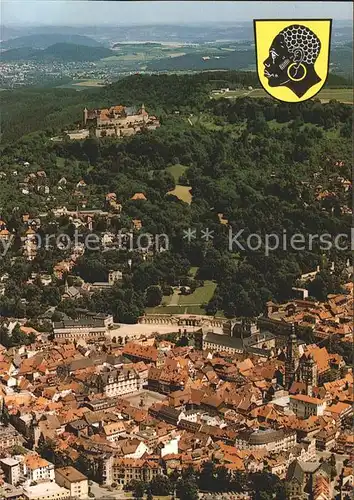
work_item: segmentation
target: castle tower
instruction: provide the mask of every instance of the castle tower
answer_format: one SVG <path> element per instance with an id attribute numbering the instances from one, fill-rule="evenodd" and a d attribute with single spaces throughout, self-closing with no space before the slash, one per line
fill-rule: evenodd
<path id="1" fill-rule="evenodd" d="M 83 126 L 85 127 L 87 122 L 88 116 L 88 111 L 86 107 L 85 107 L 83 111 Z"/>
<path id="2" fill-rule="evenodd" d="M 194 331 L 193 336 L 194 345 L 194 349 L 199 350 L 203 350 L 203 330 L 202 329 Z"/>
<path id="3" fill-rule="evenodd" d="M 306 393 L 309 397 L 313 395 L 313 387 L 317 386 L 318 380 L 318 368 L 316 362 L 311 354 L 303 360 L 300 360 L 300 381 L 306 384 Z"/>
<path id="4" fill-rule="evenodd" d="M 288 338 L 286 349 L 285 372 L 285 388 L 289 389 L 294 381 L 299 364 L 299 352 L 295 330 L 295 326 L 293 323 L 291 326 L 291 332 Z"/>
<path id="5" fill-rule="evenodd" d="M 146 112 L 144 103 L 143 103 L 140 110 L 140 114 L 142 115 L 143 122 L 146 122 L 148 119 L 148 113 Z"/>

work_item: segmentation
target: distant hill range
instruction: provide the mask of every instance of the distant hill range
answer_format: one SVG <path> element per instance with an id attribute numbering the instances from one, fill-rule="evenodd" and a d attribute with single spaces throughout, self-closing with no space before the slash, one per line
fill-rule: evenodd
<path id="1" fill-rule="evenodd" d="M 165 58 L 152 61 L 146 66 L 149 71 L 178 71 L 189 70 L 193 71 L 212 70 L 221 70 L 234 69 L 238 70 L 243 69 L 255 69 L 251 67 L 255 64 L 255 52 L 253 48 L 252 50 L 232 51 L 225 53 L 225 55 L 220 55 L 220 52 L 213 54 L 209 54 L 204 57 L 202 53 L 190 54 L 174 57 Z"/>
<path id="2" fill-rule="evenodd" d="M 102 44 L 101 44 L 92 38 L 82 35 L 56 33 L 52 33 L 48 34 L 33 34 L 9 39 L 0 43 L 0 48 L 3 50 L 24 48 L 45 49 L 55 44 L 67 43 L 91 47 L 102 47 Z"/>
<path id="3" fill-rule="evenodd" d="M 24 61 L 43 62 L 43 63 L 52 61 L 63 62 L 73 62 L 96 61 L 114 54 L 114 51 L 101 46 L 88 46 L 69 43 L 56 43 L 44 49 L 37 49 L 30 47 L 24 47 L 16 48 L 4 51 L 1 54 L 1 62 L 7 62 Z"/>
<path id="4" fill-rule="evenodd" d="M 253 50 L 231 51 L 224 54 L 217 53 L 213 54 L 209 53 L 204 58 L 201 52 L 186 54 L 181 56 L 164 58 L 150 61 L 147 65 L 147 71 L 168 71 L 172 72 L 177 71 L 230 70 L 256 70 L 255 50 Z M 330 68 L 333 73 L 347 77 L 352 77 L 353 59 L 353 46 L 352 42 L 344 45 L 332 48 L 330 58 Z"/>

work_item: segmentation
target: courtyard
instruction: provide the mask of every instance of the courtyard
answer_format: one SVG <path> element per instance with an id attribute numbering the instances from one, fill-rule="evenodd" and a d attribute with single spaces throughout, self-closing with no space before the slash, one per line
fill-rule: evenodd
<path id="1" fill-rule="evenodd" d="M 155 403 L 164 401 L 167 397 L 165 395 L 155 392 L 147 390 L 143 390 L 129 395 L 124 396 L 125 400 L 129 401 L 132 406 L 139 408 L 147 409 L 151 407 Z M 144 403 L 142 407 L 141 403 Z"/>

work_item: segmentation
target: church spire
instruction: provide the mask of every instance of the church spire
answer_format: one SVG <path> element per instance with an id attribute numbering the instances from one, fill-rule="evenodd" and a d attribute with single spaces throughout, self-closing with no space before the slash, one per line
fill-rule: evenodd
<path id="1" fill-rule="evenodd" d="M 291 331 L 287 343 L 286 350 L 285 373 L 285 388 L 289 390 L 291 386 L 295 379 L 296 372 L 298 368 L 299 362 L 299 352 L 296 333 L 295 332 L 295 326 L 293 322 L 291 325 Z"/>

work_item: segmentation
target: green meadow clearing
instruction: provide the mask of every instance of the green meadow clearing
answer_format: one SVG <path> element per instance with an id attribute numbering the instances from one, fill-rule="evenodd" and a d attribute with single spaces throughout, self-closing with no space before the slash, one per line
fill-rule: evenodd
<path id="1" fill-rule="evenodd" d="M 185 173 L 188 168 L 189 167 L 179 164 L 175 164 L 177 165 L 172 165 L 166 168 L 166 172 L 167 170 L 172 175 L 174 179 L 176 184 L 178 183 L 180 177 Z"/>
<path id="2" fill-rule="evenodd" d="M 190 191 L 192 189 L 188 186 L 176 185 L 175 189 L 167 193 L 175 196 L 186 203 L 191 204 L 192 199 L 192 195 Z"/>

